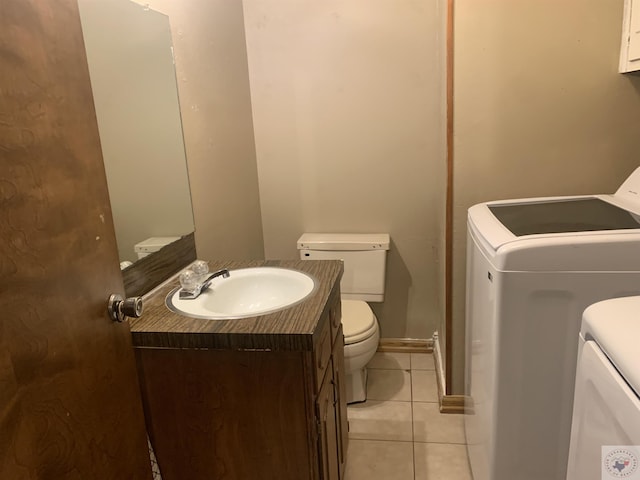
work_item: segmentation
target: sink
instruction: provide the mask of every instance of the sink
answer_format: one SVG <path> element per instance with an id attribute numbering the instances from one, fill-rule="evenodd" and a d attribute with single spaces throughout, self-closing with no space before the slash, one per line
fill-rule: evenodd
<path id="1" fill-rule="evenodd" d="M 231 270 L 228 278 L 218 277 L 212 281 L 210 287 L 194 299 L 179 299 L 180 288 L 171 291 L 166 298 L 166 304 L 169 309 L 179 314 L 195 318 L 222 320 L 253 317 L 285 309 L 302 301 L 315 290 L 316 282 L 311 276 L 299 271 L 285 268 L 273 267 L 256 267 L 250 268 Z"/>

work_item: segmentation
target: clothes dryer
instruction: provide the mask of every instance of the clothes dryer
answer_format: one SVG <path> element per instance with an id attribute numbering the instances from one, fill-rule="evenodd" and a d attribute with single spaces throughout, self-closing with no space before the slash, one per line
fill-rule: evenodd
<path id="1" fill-rule="evenodd" d="M 535 198 L 489 202 L 470 207 L 468 214 L 466 325 L 466 391 L 468 406 L 465 424 L 470 462 L 475 480 L 565 480 L 569 445 L 578 337 L 583 310 L 597 301 L 640 294 L 640 167 L 622 185 L 614 195 L 605 195 Z"/>
<path id="2" fill-rule="evenodd" d="M 631 480 L 640 478 L 640 297 L 628 297 L 599 302 L 589 307 L 584 313 L 582 328 L 579 337 L 578 355 L 570 449 L 567 480 L 602 480 L 624 478 Z"/>

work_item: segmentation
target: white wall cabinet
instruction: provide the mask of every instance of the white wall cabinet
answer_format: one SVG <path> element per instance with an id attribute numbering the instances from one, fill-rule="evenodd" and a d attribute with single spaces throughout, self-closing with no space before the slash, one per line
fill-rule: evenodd
<path id="1" fill-rule="evenodd" d="M 623 22 L 621 50 L 619 68 L 619 73 L 625 73 L 640 70 L 640 0 L 625 0 Z"/>

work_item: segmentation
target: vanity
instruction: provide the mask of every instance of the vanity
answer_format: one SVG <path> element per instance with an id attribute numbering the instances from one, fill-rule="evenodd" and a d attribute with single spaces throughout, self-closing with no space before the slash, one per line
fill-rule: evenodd
<path id="1" fill-rule="evenodd" d="M 316 288 L 305 300 L 286 309 L 256 317 L 227 320 L 211 320 L 187 317 L 170 311 L 165 304 L 165 297 L 179 285 L 176 280 L 150 293 L 145 299 L 145 314 L 130 322 L 148 432 L 155 450 L 164 480 L 208 479 L 340 480 L 344 475 L 348 429 L 344 382 L 344 344 L 341 324 L 340 281 L 343 270 L 342 261 L 281 261 L 209 262 L 210 270 L 235 269 L 266 266 L 287 268 L 302 271 L 315 279 Z"/>

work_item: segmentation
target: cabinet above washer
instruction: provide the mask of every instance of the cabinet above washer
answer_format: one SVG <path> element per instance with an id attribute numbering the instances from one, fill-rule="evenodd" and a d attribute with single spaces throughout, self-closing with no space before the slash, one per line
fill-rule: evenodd
<path id="1" fill-rule="evenodd" d="M 640 0 L 625 0 L 624 7 L 621 48 L 619 67 L 619 72 L 624 73 L 636 71 L 640 70 Z"/>

